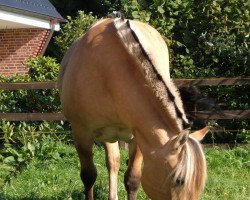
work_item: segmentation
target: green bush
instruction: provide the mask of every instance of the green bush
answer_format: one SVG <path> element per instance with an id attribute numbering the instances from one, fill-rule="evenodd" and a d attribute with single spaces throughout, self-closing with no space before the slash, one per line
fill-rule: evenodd
<path id="1" fill-rule="evenodd" d="M 168 0 L 144 0 L 136 1 L 122 0 L 123 11 L 126 17 L 147 22 L 156 28 L 164 37 L 171 50 L 172 76 L 177 77 L 195 77 L 246 76 L 250 74 L 247 65 L 249 53 L 249 6 L 246 0 L 233 0 L 229 1 L 217 0 L 204 0 L 200 1 L 194 0 L 185 0 L 181 1 L 177 0 L 172 1 Z"/>
<path id="2" fill-rule="evenodd" d="M 59 72 L 60 66 L 57 62 L 55 58 L 47 57 L 37 57 L 35 58 L 30 58 L 26 61 L 26 65 L 29 69 L 28 76 L 29 76 L 31 81 L 36 81 L 40 82 L 45 81 L 56 81 Z"/>
<path id="3" fill-rule="evenodd" d="M 34 157 L 43 157 L 47 159 L 55 159 L 60 158 L 56 147 L 49 147 L 44 141 L 49 138 L 58 139 L 66 141 L 69 141 L 69 132 L 70 128 L 68 123 L 60 122 L 14 122 L 0 121 L 0 161 L 11 166 L 10 174 L 6 177 L 5 182 L 9 183 L 14 176 L 27 167 Z M 42 113 L 49 112 L 60 112 L 61 110 L 58 91 L 57 89 L 41 89 L 37 90 L 0 90 L 0 113 L 7 113 L 11 112 L 16 113 L 27 113 L 38 112 Z M 51 81 L 56 81 L 58 74 L 60 65 L 56 61 L 54 58 L 46 57 L 39 57 L 35 58 L 29 58 L 26 63 L 26 65 L 29 69 L 28 75 L 16 75 L 9 77 L 0 76 L 0 82 L 28 82 Z"/>
<path id="4" fill-rule="evenodd" d="M 14 91 L 8 90 L 0 90 L 0 112 L 60 112 L 60 104 L 58 90 L 56 89 L 49 89 L 47 90 L 12 90 Z M 46 57 L 38 57 L 36 58 L 29 58 L 26 63 L 26 65 L 29 69 L 28 75 L 23 75 L 21 76 L 17 75 L 10 77 L 0 77 L 0 82 L 28 82 L 51 81 L 56 81 L 58 74 L 60 66 L 54 58 Z"/>
<path id="5" fill-rule="evenodd" d="M 4 178 L 4 184 L 10 184 L 12 179 L 29 166 L 34 158 L 38 158 L 45 161 L 56 161 L 62 158 L 64 155 L 60 153 L 59 149 L 55 142 L 56 141 L 73 142 L 69 138 L 69 130 L 67 133 L 65 128 L 64 123 L 50 122 L 35 123 L 17 122 L 0 121 L 0 163 L 10 166 L 9 174 Z M 1 189 L 2 184 L 0 184 Z"/>
<path id="6" fill-rule="evenodd" d="M 82 11 L 78 11 L 77 15 L 75 19 L 73 19 L 69 16 L 67 17 L 67 21 L 65 25 L 63 26 L 59 35 L 55 37 L 55 43 L 58 48 L 57 47 L 57 52 L 54 52 L 58 60 L 61 60 L 66 51 L 73 42 L 78 38 L 84 34 L 95 21 L 97 21 L 97 17 L 92 15 L 92 13 L 86 14 Z"/>
<path id="7" fill-rule="evenodd" d="M 171 73 L 173 77 L 180 77 L 188 78 L 201 77 L 220 77 L 249 76 L 250 72 L 248 67 L 249 63 L 249 21 L 250 17 L 249 12 L 249 5 L 246 0 L 233 0 L 229 1 L 217 0 L 204 0 L 200 1 L 194 0 L 185 0 L 181 1 L 177 0 L 122 0 L 118 3 L 115 3 L 110 9 L 110 11 L 119 7 L 126 18 L 139 20 L 150 24 L 158 30 L 164 38 L 170 49 L 171 65 Z M 60 61 L 65 52 L 71 44 L 87 30 L 98 18 L 90 14 L 86 14 L 82 11 L 79 11 L 75 19 L 68 17 L 67 23 L 63 26 L 62 30 L 55 39 L 55 42 L 58 47 L 57 54 Z M 105 1 L 106 6 L 111 1 Z"/>

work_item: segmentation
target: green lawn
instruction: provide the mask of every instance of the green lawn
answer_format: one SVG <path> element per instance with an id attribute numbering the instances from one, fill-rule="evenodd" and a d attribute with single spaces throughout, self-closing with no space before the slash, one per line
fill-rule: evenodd
<path id="1" fill-rule="evenodd" d="M 36 199 L 40 200 L 55 199 L 84 199 L 83 194 L 83 186 L 79 177 L 79 164 L 75 149 L 71 146 L 60 143 L 57 146 L 60 156 L 55 159 L 41 159 L 36 158 L 30 163 L 28 167 L 23 170 L 15 177 L 11 178 L 11 183 L 4 186 L 4 181 L 12 167 L 6 164 L 0 163 L 0 199 L 13 200 L 18 200 L 23 199 L 27 200 Z M 201 200 L 250 200 L 250 156 L 249 154 L 250 146 L 242 148 L 236 148 L 232 150 L 221 150 L 218 148 L 210 148 L 205 150 L 208 163 L 208 179 L 205 191 Z M 95 192 L 98 200 L 107 199 L 107 186 L 108 176 L 106 171 L 104 150 L 99 147 L 95 147 L 95 155 L 96 165 L 98 169 L 98 178 L 96 183 Z M 122 159 L 123 163 L 120 170 L 120 175 L 119 196 L 121 200 L 126 199 L 126 194 L 123 184 L 123 175 L 126 169 L 125 161 L 127 156 L 127 151 L 122 151 Z M 148 199 L 142 190 L 141 190 L 138 197 L 140 200 Z"/>

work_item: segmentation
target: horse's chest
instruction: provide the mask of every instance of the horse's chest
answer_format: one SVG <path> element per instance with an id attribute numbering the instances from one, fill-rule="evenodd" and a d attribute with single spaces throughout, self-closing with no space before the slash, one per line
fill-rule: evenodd
<path id="1" fill-rule="evenodd" d="M 133 138 L 132 131 L 126 127 L 122 125 L 116 124 L 114 125 L 106 126 L 98 129 L 94 132 L 95 134 L 95 139 L 96 141 L 109 142 L 123 141 L 128 142 L 132 140 Z"/>

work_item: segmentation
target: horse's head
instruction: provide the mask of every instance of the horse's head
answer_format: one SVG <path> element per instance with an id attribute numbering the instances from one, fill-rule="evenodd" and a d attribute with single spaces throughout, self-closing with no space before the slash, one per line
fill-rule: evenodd
<path id="1" fill-rule="evenodd" d="M 178 135 L 173 137 L 167 142 L 163 148 L 152 153 L 149 158 L 144 158 L 145 165 L 144 166 L 142 178 L 142 185 L 144 190 L 148 196 L 154 200 L 162 200 L 166 199 L 171 200 L 197 200 L 203 189 L 205 184 L 206 176 L 206 164 L 204 154 L 201 146 L 199 142 L 206 134 L 209 130 L 207 127 L 202 129 L 191 134 L 189 134 L 189 130 L 184 130 Z"/>

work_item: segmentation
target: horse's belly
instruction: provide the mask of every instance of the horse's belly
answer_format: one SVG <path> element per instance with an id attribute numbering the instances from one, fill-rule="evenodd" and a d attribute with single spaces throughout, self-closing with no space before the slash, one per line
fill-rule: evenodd
<path id="1" fill-rule="evenodd" d="M 113 126 L 108 126 L 100 128 L 95 131 L 95 139 L 96 141 L 107 142 L 112 142 L 121 141 L 130 142 L 133 138 L 132 131 L 126 127 L 121 125 L 111 125 Z"/>

